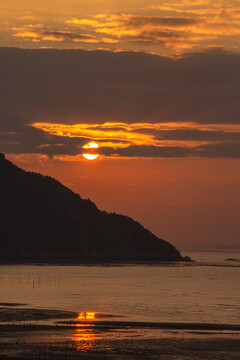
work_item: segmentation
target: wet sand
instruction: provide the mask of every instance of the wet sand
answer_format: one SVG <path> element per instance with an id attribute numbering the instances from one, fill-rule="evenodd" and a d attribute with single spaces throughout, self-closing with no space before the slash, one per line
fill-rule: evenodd
<path id="1" fill-rule="evenodd" d="M 17 359 L 28 360 L 40 359 L 44 360 L 49 359 L 63 360 L 64 359 L 110 359 L 114 360 L 127 359 L 139 359 L 188 360 L 192 359 L 201 360 L 239 360 L 240 356 L 240 344 L 239 339 L 177 339 L 173 338 L 165 339 L 157 339 L 139 340 L 135 339 L 115 340 L 95 340 L 91 348 L 78 348 L 73 340 L 61 341 L 62 340 L 48 341 L 45 333 L 46 341 L 33 341 L 31 333 L 26 334 L 31 341 L 22 341 L 17 337 L 18 333 L 12 333 L 13 342 L 6 342 L 2 339 L 0 345 L 0 359 L 13 360 Z M 39 332 L 39 338 L 43 334 Z"/>
<path id="2" fill-rule="evenodd" d="M 143 359 L 178 360 L 240 360 L 240 326 L 235 325 L 163 323 L 132 323 L 119 320 L 115 321 L 109 319 L 115 315 L 98 314 L 93 321 L 76 321 L 78 313 L 65 311 L 34 309 L 29 309 L 8 304 L 2 304 L 0 311 L 0 359 L 13 360 L 19 359 L 24 360 L 55 360 L 95 359 L 128 360 Z"/>

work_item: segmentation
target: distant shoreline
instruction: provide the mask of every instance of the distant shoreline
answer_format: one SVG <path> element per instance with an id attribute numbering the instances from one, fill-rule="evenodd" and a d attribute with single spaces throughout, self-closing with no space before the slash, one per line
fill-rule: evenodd
<path id="1" fill-rule="evenodd" d="M 195 262 L 187 256 L 181 259 L 177 260 L 166 260 L 159 258 L 145 258 L 141 257 L 137 258 L 128 257 L 130 258 L 114 257 L 98 257 L 93 257 L 89 256 L 83 257 L 68 255 L 64 257 L 60 256 L 54 256 L 49 255 L 41 257 L 10 257 L 0 258 L 0 265 L 8 264 L 35 265 L 87 265 L 92 266 L 97 265 L 108 266 L 141 265 L 159 265 L 163 264 L 166 265 L 170 265 L 182 263 L 190 263 Z"/>
<path id="2" fill-rule="evenodd" d="M 153 266 L 158 267 L 204 267 L 212 267 L 239 268 L 240 266 L 239 262 L 236 264 L 232 261 L 228 263 L 217 262 L 197 261 L 193 260 L 189 261 L 114 261 L 97 261 L 99 262 L 94 261 L 90 262 L 90 261 L 81 262 L 77 261 L 68 262 L 60 261 L 37 261 L 5 260 L 0 260 L 0 266 L 64 266 L 68 267 L 69 266 L 104 267 L 133 267 L 142 266 L 149 267 Z"/>

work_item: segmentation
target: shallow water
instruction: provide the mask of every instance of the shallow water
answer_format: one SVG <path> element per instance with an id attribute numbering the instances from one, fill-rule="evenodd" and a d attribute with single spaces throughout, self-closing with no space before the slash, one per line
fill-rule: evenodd
<path id="1" fill-rule="evenodd" d="M 123 316 L 122 320 L 133 321 L 176 322 L 187 322 L 239 324 L 240 314 L 240 290 L 239 281 L 240 269 L 238 261 L 226 261 L 227 258 L 240 259 L 240 253 L 187 253 L 198 262 L 192 266 L 126 266 L 122 267 L 84 266 L 43 266 L 21 265 L 0 265 L 0 303 L 19 303 L 26 304 L 26 308 L 40 308 L 66 310 L 81 312 L 96 312 L 119 315 Z"/>

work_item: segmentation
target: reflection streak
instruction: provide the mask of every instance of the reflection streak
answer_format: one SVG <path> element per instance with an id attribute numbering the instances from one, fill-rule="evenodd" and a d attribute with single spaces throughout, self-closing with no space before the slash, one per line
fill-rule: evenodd
<path id="1" fill-rule="evenodd" d="M 94 342 L 97 338 L 96 334 L 94 332 L 94 327 L 95 325 L 93 324 L 77 323 L 75 332 L 73 335 L 70 339 L 74 342 L 76 349 L 83 352 L 87 351 L 92 350 L 94 346 Z M 84 321 L 82 322 L 96 320 L 96 313 L 94 312 L 80 312 L 78 315 L 77 320 Z"/>

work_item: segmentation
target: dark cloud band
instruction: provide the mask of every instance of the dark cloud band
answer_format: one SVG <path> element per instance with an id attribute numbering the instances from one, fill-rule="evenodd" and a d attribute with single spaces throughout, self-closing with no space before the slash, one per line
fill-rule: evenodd
<path id="1" fill-rule="evenodd" d="M 177 60 L 149 54 L 129 52 L 115 53 L 108 51 L 60 50 L 26 50 L 10 48 L 0 48 L 0 151 L 10 153 L 43 153 L 51 156 L 59 154 L 78 154 L 83 144 L 88 140 L 87 136 L 75 138 L 52 135 L 29 126 L 36 122 L 71 124 L 92 123 L 100 124 L 105 122 L 144 123 L 170 123 L 188 122 L 200 124 L 230 125 L 240 123 L 239 95 L 240 91 L 240 54 L 217 52 L 190 54 Z M 113 148 L 104 146 L 101 151 L 107 156 L 111 155 L 137 157 L 176 157 L 195 156 L 218 157 L 239 157 L 239 132 L 217 130 L 213 131 L 199 130 L 196 125 L 194 130 L 175 129 L 163 131 L 142 128 L 139 132 L 152 135 L 157 140 L 196 141 L 206 141 L 200 146 L 148 146 L 131 146 L 115 150 Z"/>

